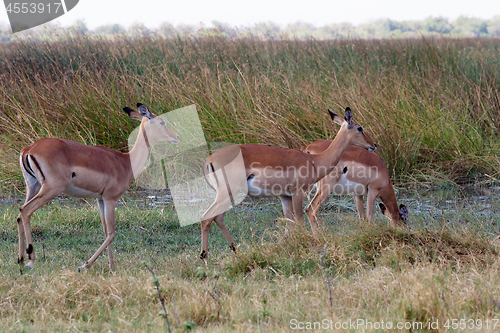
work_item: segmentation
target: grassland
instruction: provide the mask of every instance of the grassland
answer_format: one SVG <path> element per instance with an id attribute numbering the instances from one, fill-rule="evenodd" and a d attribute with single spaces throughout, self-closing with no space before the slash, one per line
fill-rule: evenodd
<path id="1" fill-rule="evenodd" d="M 232 40 L 215 38 L 187 39 L 140 38 L 108 41 L 79 36 L 69 40 L 31 43 L 24 41 L 2 45 L 0 52 L 0 152 L 2 160 L 0 179 L 7 181 L 21 178 L 16 156 L 21 147 L 41 137 L 58 136 L 90 144 L 101 144 L 117 149 L 126 149 L 126 138 L 134 126 L 121 112 L 121 107 L 141 101 L 159 113 L 195 103 L 208 140 L 240 143 L 257 142 L 292 148 L 297 148 L 316 139 L 332 137 L 337 129 L 329 121 L 326 112 L 327 106 L 340 113 L 348 105 L 354 110 L 355 117 L 380 144 L 380 152 L 394 177 L 424 178 L 430 174 L 443 179 L 459 180 L 485 174 L 495 178 L 500 170 L 499 154 L 500 82 L 500 39 L 436 39 L 359 41 L 355 40 L 331 41 L 265 41 L 245 39 Z"/>
<path id="2" fill-rule="evenodd" d="M 371 225 L 356 220 L 354 211 L 344 211 L 330 205 L 320 220 L 324 231 L 315 239 L 299 227 L 286 239 L 278 201 L 260 202 L 229 212 L 226 223 L 240 245 L 237 256 L 231 254 L 219 230 L 213 230 L 210 239 L 210 257 L 206 263 L 198 259 L 200 233 L 198 224 L 181 228 L 172 206 L 151 209 L 147 202 L 123 201 L 117 210 L 117 236 L 113 243 L 119 268 L 111 273 L 103 256 L 90 270 L 79 274 L 76 270 L 104 240 L 96 206 L 75 201 L 55 201 L 35 213 L 32 222 L 38 260 L 36 268 L 20 276 L 16 261 L 18 200 L 23 189 L 17 158 L 20 148 L 42 137 L 54 136 L 126 150 L 128 136 L 134 126 L 120 109 L 141 100 L 158 113 L 196 103 L 208 141 L 255 142 L 294 148 L 320 138 L 332 138 L 336 130 L 325 113 L 327 106 L 338 112 L 350 105 L 356 118 L 376 140 L 394 180 L 422 185 L 467 182 L 496 183 L 500 169 L 499 155 L 500 97 L 499 39 L 342 41 L 270 41 L 205 38 L 197 40 L 147 38 L 106 41 L 82 36 L 66 41 L 64 36 L 57 41 L 32 43 L 24 41 L 2 45 L 0 52 L 0 178 L 2 182 L 0 199 L 14 200 L 0 206 L 0 331 L 26 332 L 81 331 L 157 331 L 166 329 L 158 298 L 143 260 L 157 274 L 173 330 L 220 332 L 289 332 L 292 318 L 304 323 L 329 319 L 337 323 L 361 318 L 374 322 L 441 322 L 438 331 L 444 332 L 446 320 L 461 319 L 482 321 L 481 331 L 495 331 L 491 323 L 500 313 L 499 252 L 495 238 L 498 228 L 498 202 L 491 202 L 491 214 L 481 214 L 474 204 L 438 214 L 420 213 L 409 203 L 411 230 L 392 229 L 379 213 Z M 326 281 L 331 283 L 331 299 Z"/>
<path id="3" fill-rule="evenodd" d="M 167 330 L 164 318 L 158 315 L 162 309 L 150 274 L 140 262 L 144 261 L 155 271 L 164 297 L 172 331 L 189 331 L 194 326 L 198 331 L 217 332 L 289 332 L 294 318 L 301 322 L 329 320 L 336 322 L 363 319 L 373 322 L 427 322 L 440 320 L 439 330 L 420 330 L 446 332 L 444 325 L 448 319 L 465 319 L 483 323 L 482 331 L 497 331 L 490 325 L 500 312 L 499 251 L 493 236 L 500 221 L 498 215 L 481 216 L 468 209 L 439 215 L 417 214 L 412 217 L 411 230 L 393 230 L 379 213 L 372 225 L 355 220 L 353 212 L 338 208 L 326 211 L 322 217 L 323 233 L 317 238 L 308 237 L 307 231 L 299 228 L 288 238 L 283 238 L 284 222 L 278 218 L 281 208 L 277 201 L 265 201 L 229 212 L 226 223 L 240 245 L 237 256 L 231 254 L 221 233 L 214 227 L 210 240 L 211 255 L 206 263 L 199 260 L 199 224 L 181 228 L 172 208 L 149 208 L 146 200 L 119 206 L 117 212 L 117 236 L 113 244 L 118 264 L 117 270 L 111 273 L 103 255 L 89 271 L 80 274 L 76 270 L 104 240 L 96 205 L 64 201 L 57 201 L 39 210 L 33 219 L 35 245 L 39 259 L 35 268 L 20 275 L 15 258 L 17 235 L 15 222 L 16 206 L 0 206 L 0 330 L 16 332 L 109 331 L 116 332 L 127 331 L 150 332 Z M 361 326 L 357 330 L 341 329 L 336 331 L 378 331 Z M 331 283 L 332 307 L 326 279 Z M 487 318 L 491 328 L 484 329 Z"/>

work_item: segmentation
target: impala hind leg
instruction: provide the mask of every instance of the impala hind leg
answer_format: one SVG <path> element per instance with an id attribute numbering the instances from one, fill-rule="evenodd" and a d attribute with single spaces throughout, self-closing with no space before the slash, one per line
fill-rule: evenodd
<path id="1" fill-rule="evenodd" d="M 373 189 L 369 189 L 368 191 L 367 200 L 367 205 L 366 209 L 367 213 L 367 218 L 368 222 L 371 222 L 372 220 L 374 208 L 375 199 L 378 197 L 379 193 L 379 191 Z"/>
<path id="2" fill-rule="evenodd" d="M 225 212 L 221 214 L 217 216 L 216 216 L 214 220 L 217 225 L 223 234 L 225 238 L 230 245 L 230 249 L 234 252 L 236 252 L 236 246 L 235 242 L 233 238 L 230 234 L 224 222 L 224 220 Z"/>
<path id="3" fill-rule="evenodd" d="M 32 214 L 39 208 L 46 204 L 53 199 L 58 195 L 64 191 L 64 187 L 60 187 L 50 186 L 46 181 L 40 188 L 40 189 L 30 200 L 20 207 L 20 213 L 19 217 L 23 226 L 27 245 L 26 252 L 28 256 L 29 261 L 25 268 L 32 268 L 35 263 L 36 256 L 34 251 L 32 235 L 30 219 Z M 22 253 L 20 253 L 21 260 L 22 262 Z M 19 226 L 19 220 L 18 223 Z"/>
<path id="4" fill-rule="evenodd" d="M 225 213 L 231 206 L 231 194 L 228 190 L 222 187 L 217 190 L 216 198 L 212 204 L 202 216 L 201 226 L 202 242 L 202 249 L 200 255 L 200 259 L 205 259 L 208 254 L 208 238 L 210 226 L 215 219 L 217 224 L 230 244 L 230 247 L 234 242 L 223 222 Z M 221 228 L 219 224 L 221 221 L 225 231 Z M 227 237 L 226 235 L 224 232 L 227 232 Z"/>
<path id="5" fill-rule="evenodd" d="M 293 206 L 292 197 L 288 196 L 280 196 L 280 200 L 281 200 L 284 217 L 287 219 L 287 226 L 285 230 L 285 236 L 288 236 L 290 231 L 289 230 L 288 225 L 293 222 L 293 215 L 294 217 L 293 210 Z"/>
<path id="6" fill-rule="evenodd" d="M 293 209 L 292 198 L 289 196 L 280 196 L 280 200 L 281 200 L 284 217 L 289 220 L 293 221 Z"/>
<path id="7" fill-rule="evenodd" d="M 110 246 L 115 236 L 115 209 L 117 200 L 113 199 L 104 199 L 104 216 L 106 224 L 105 232 L 107 232 L 105 240 L 102 244 L 90 259 L 82 266 L 78 267 L 78 271 L 89 268 L 108 246 Z"/>
<path id="8" fill-rule="evenodd" d="M 18 232 L 19 241 L 18 254 L 18 263 L 22 265 L 24 263 L 25 241 L 25 235 L 24 226 L 21 214 L 19 214 L 17 218 Z M 26 187 L 26 195 L 25 204 L 31 200 L 39 191 L 41 187 L 40 183 L 33 177 L 24 173 L 23 175 L 25 179 Z"/>
<path id="9" fill-rule="evenodd" d="M 106 238 L 108 235 L 107 226 L 105 216 L 105 205 L 104 200 L 101 199 L 97 199 L 99 211 L 100 216 L 105 236 Z M 111 244 L 107 246 L 108 253 L 109 265 L 111 270 L 115 269 L 114 261 L 112 249 L 112 245 Z"/>

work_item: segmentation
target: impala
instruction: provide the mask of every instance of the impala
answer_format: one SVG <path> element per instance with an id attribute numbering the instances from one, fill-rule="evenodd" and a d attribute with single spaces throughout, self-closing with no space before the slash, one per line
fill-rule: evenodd
<path id="1" fill-rule="evenodd" d="M 36 258 L 33 245 L 30 218 L 35 211 L 62 193 L 75 197 L 97 199 L 100 216 L 106 239 L 94 254 L 80 269 L 85 269 L 91 266 L 99 255 L 107 248 L 110 268 L 115 269 L 111 244 L 115 236 L 115 207 L 118 200 L 128 187 L 134 178 L 134 173 L 138 173 L 145 165 L 151 147 L 155 142 L 166 141 L 177 143 L 179 139 L 178 135 L 171 130 L 160 117 L 157 117 L 143 105 L 138 103 L 138 112 L 128 107 L 123 109 L 131 119 L 141 120 L 138 137 L 132 150 L 128 153 L 121 153 L 102 146 L 90 146 L 68 140 L 56 138 L 44 138 L 22 149 L 20 155 L 20 164 L 27 189 L 25 202 L 20 208 L 20 213 L 17 219 L 19 239 L 19 252 L 18 261 L 21 266 L 24 262 L 24 241 L 26 236 L 27 247 L 26 251 L 29 261 L 25 268 L 33 268 Z"/>
<path id="2" fill-rule="evenodd" d="M 329 146 L 323 153 L 316 155 L 307 154 L 298 150 L 272 147 L 256 144 L 245 144 L 229 146 L 220 149 L 207 158 L 204 167 L 205 177 L 209 185 L 216 190 L 216 199 L 203 215 L 201 219 L 202 243 L 201 259 L 206 258 L 208 249 L 208 237 L 210 225 L 214 220 L 229 243 L 231 250 L 235 251 L 235 242 L 224 223 L 224 216 L 234 197 L 242 191 L 252 197 L 279 196 L 281 200 L 284 215 L 288 220 L 292 220 L 294 216 L 299 223 L 304 224 L 304 219 L 302 206 L 306 195 L 318 180 L 330 173 L 348 147 L 354 145 L 370 150 L 376 150 L 376 144 L 364 133 L 363 128 L 352 120 L 352 111 L 346 107 L 344 119 L 328 110 L 333 121 L 341 126 L 340 130 Z M 316 232 L 317 225 L 311 222 L 312 232 Z M 240 165 L 234 164 L 238 157 L 243 161 Z"/>
<path id="3" fill-rule="evenodd" d="M 306 213 L 311 224 L 317 224 L 316 216 L 322 203 L 326 201 L 330 193 L 332 192 L 338 195 L 349 194 L 353 194 L 355 199 L 356 208 L 360 219 L 365 219 L 365 215 L 370 223 L 372 219 L 375 199 L 379 196 L 382 201 L 380 205 L 383 214 L 390 219 L 392 226 L 401 226 L 407 221 L 408 215 L 408 209 L 402 204 L 398 207 L 397 201 L 387 168 L 382 160 L 376 153 L 367 151 L 358 147 L 352 146 L 345 151 L 340 160 L 331 173 L 318 182 L 318 189 L 313 199 L 306 209 Z M 301 151 L 312 154 L 319 154 L 325 151 L 329 147 L 332 142 L 331 140 L 320 140 L 314 142 L 307 146 L 301 148 Z M 366 216 L 365 214 L 363 196 L 367 196 Z M 347 167 L 347 172 L 343 172 Z"/>

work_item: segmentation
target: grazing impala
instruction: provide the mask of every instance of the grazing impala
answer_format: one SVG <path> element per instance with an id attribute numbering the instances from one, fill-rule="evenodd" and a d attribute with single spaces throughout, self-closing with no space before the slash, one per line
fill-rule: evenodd
<path id="1" fill-rule="evenodd" d="M 312 155 L 297 150 L 272 147 L 256 144 L 247 144 L 228 146 L 220 149 L 207 158 L 204 167 L 205 176 L 208 182 L 216 191 L 216 199 L 203 215 L 201 223 L 202 237 L 202 251 L 200 255 L 201 260 L 206 258 L 208 249 L 208 237 L 210 225 L 214 220 L 230 245 L 231 249 L 235 250 L 235 243 L 224 222 L 225 211 L 229 208 L 234 196 L 243 191 L 252 197 L 273 196 L 279 196 L 281 200 L 284 216 L 291 221 L 294 216 L 299 223 L 303 224 L 304 220 L 302 204 L 307 194 L 318 180 L 330 173 L 340 159 L 345 150 L 353 144 L 372 151 L 376 149 L 375 143 L 364 133 L 363 128 L 352 120 L 352 111 L 346 107 L 344 119 L 328 110 L 333 121 L 341 126 L 337 135 L 326 150 L 322 154 Z M 238 167 L 233 163 L 239 156 L 243 162 Z M 311 223 L 312 230 L 316 233 L 317 223 Z"/>
<path id="2" fill-rule="evenodd" d="M 379 196 L 382 201 L 380 205 L 383 214 L 389 218 L 392 226 L 401 226 L 407 221 L 408 215 L 408 209 L 402 204 L 398 207 L 394 191 L 387 168 L 382 160 L 376 153 L 367 151 L 358 147 L 352 146 L 342 155 L 340 160 L 331 173 L 318 182 L 318 189 L 313 199 L 306 209 L 306 213 L 311 224 L 317 224 L 316 219 L 316 215 L 322 203 L 326 201 L 330 193 L 332 192 L 338 195 L 349 194 L 353 194 L 355 199 L 356 208 L 360 219 L 365 219 L 364 203 L 363 196 L 367 196 L 366 216 L 370 223 L 372 219 L 375 199 Z M 314 142 L 307 146 L 301 148 L 301 151 L 312 154 L 319 154 L 325 151 L 331 144 L 332 140 L 320 140 Z M 347 168 L 347 172 L 343 174 L 344 169 Z"/>
<path id="3" fill-rule="evenodd" d="M 21 150 L 20 159 L 20 164 L 26 184 L 26 201 L 20 208 L 20 213 L 17 219 L 19 238 L 19 251 L 18 262 L 22 265 L 24 261 L 24 244 L 25 236 L 28 246 L 26 250 L 29 261 L 26 267 L 31 269 L 35 263 L 35 258 L 30 221 L 31 215 L 38 209 L 62 193 L 76 197 L 97 199 L 102 224 L 105 236 L 105 241 L 94 254 L 80 269 L 85 269 L 91 266 L 99 255 L 107 248 L 110 268 L 114 270 L 114 263 L 111 244 L 115 236 L 115 207 L 117 202 L 134 178 L 134 173 L 138 173 L 145 165 L 151 147 L 155 142 L 166 141 L 177 143 L 179 139 L 178 135 L 171 130 L 160 117 L 157 117 L 143 105 L 138 103 L 138 112 L 128 107 L 123 109 L 131 119 L 141 120 L 138 137 L 132 150 L 128 153 L 121 153 L 102 146 L 90 146 L 67 140 L 55 138 L 47 138 L 41 139 Z"/>

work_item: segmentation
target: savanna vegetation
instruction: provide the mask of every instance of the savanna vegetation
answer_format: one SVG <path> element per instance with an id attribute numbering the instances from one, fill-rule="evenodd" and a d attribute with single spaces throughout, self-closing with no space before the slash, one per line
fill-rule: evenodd
<path id="1" fill-rule="evenodd" d="M 240 143 L 256 142 L 291 148 L 297 148 L 316 139 L 333 137 L 337 127 L 328 121 L 327 107 L 339 113 L 348 105 L 353 109 L 355 117 L 381 146 L 379 153 L 383 156 L 393 177 L 438 173 L 454 179 L 486 174 L 493 177 L 500 171 L 499 154 L 500 67 L 498 39 L 444 39 L 396 40 L 300 41 L 296 40 L 264 41 L 249 39 L 228 40 L 217 38 L 189 39 L 166 39 L 145 38 L 105 41 L 81 36 L 67 41 L 31 43 L 24 41 L 4 45 L 0 51 L 0 132 L 1 180 L 21 179 L 16 156 L 21 147 L 42 137 L 58 136 L 90 144 L 100 144 L 123 150 L 133 125 L 121 111 L 122 107 L 141 101 L 159 113 L 196 103 L 207 140 Z"/>
<path id="2" fill-rule="evenodd" d="M 57 201 L 39 210 L 32 220 L 38 262 L 35 268 L 20 275 L 16 259 L 17 229 L 15 223 L 18 206 L 2 206 L 0 224 L 1 249 L 0 254 L 0 321 L 3 331 L 21 332 L 104 331 L 156 332 L 168 330 L 155 287 L 157 281 L 165 303 L 171 332 L 290 332 L 298 323 L 332 321 L 333 325 L 360 319 L 371 322 L 413 325 L 396 331 L 409 332 L 446 332 L 453 319 L 473 321 L 475 330 L 451 330 L 493 332 L 498 331 L 500 297 L 498 247 L 492 236 L 500 223 L 498 216 L 483 216 L 469 207 L 455 212 L 434 215 L 413 213 L 410 230 L 394 229 L 379 214 L 372 225 L 355 219 L 355 214 L 336 205 L 321 217 L 323 232 L 316 238 L 309 236 L 310 229 L 295 228 L 288 239 L 284 237 L 284 221 L 276 218 L 282 209 L 278 201 L 256 202 L 230 211 L 226 218 L 227 225 L 239 244 L 237 255 L 232 255 L 221 232 L 213 230 L 210 240 L 210 257 L 206 263 L 199 259 L 199 224 L 180 227 L 172 207 L 149 209 L 149 201 L 145 196 L 134 203 L 128 202 L 117 209 L 117 236 L 113 243 L 117 265 L 116 271 L 110 273 L 106 257 L 102 256 L 88 271 L 79 274 L 76 267 L 82 264 L 104 239 L 96 206 L 68 201 Z M 383 331 L 361 325 L 328 331 L 361 332 Z M 429 322 L 438 320 L 438 329 L 429 329 Z M 145 265 L 153 269 L 156 278 L 152 277 Z"/>
<path id="3" fill-rule="evenodd" d="M 89 144 L 98 144 L 125 151 L 129 134 L 135 126 L 120 109 L 140 101 L 158 114 L 195 103 L 208 141 L 255 142 L 292 148 L 335 135 L 337 129 L 326 113 L 327 107 L 339 113 L 349 105 L 356 118 L 381 147 L 377 151 L 383 157 L 398 188 L 466 184 L 496 185 L 500 168 L 499 155 L 500 97 L 500 39 L 333 40 L 329 41 L 230 39 L 219 37 L 189 38 L 116 38 L 112 41 L 81 35 L 49 41 L 20 41 L 1 45 L 0 56 L 0 177 L 3 186 L 0 224 L 0 330 L 23 331 L 159 331 L 167 328 L 148 266 L 155 271 L 165 303 L 172 331 L 290 331 L 292 318 L 304 323 L 327 319 L 341 322 L 363 318 L 372 322 L 441 322 L 437 331 L 444 332 L 447 319 L 473 319 L 480 331 L 495 331 L 494 322 L 500 311 L 499 261 L 496 234 L 499 222 L 497 202 L 479 211 L 477 202 L 456 193 L 452 200 L 461 200 L 453 210 L 430 213 L 410 205 L 410 229 L 392 229 L 379 213 L 371 225 L 356 220 L 352 205 L 327 204 L 320 219 L 324 231 L 314 238 L 298 227 L 285 239 L 279 204 L 273 200 L 249 203 L 228 213 L 227 226 L 240 245 L 237 255 L 232 255 L 222 235 L 214 229 L 210 238 L 210 257 L 205 263 L 198 259 L 200 233 L 198 224 L 180 228 L 173 206 L 151 207 L 146 193 L 139 202 L 125 199 L 117 210 L 116 271 L 111 273 L 103 255 L 89 271 L 78 274 L 76 269 L 104 240 L 96 205 L 62 199 L 35 212 L 32 221 L 38 266 L 20 276 L 16 259 L 18 206 L 24 191 L 17 158 L 20 148 L 44 136 L 62 137 Z"/>

